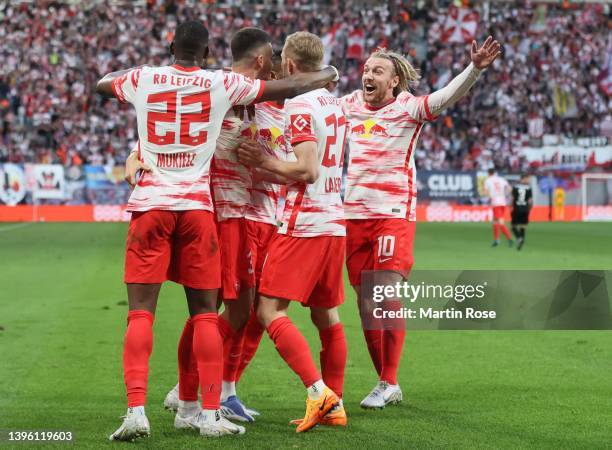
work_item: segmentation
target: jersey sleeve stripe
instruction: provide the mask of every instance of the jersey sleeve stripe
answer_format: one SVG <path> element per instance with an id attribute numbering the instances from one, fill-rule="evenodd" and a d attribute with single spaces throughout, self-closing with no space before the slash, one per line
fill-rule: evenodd
<path id="1" fill-rule="evenodd" d="M 133 71 L 131 74 L 131 81 L 134 88 L 135 89 L 137 89 L 141 71 L 140 69 L 136 71 Z"/>
<path id="2" fill-rule="evenodd" d="M 300 143 L 307 142 L 317 142 L 317 141 L 316 137 L 312 136 L 300 136 L 293 138 L 291 141 L 291 145 L 294 146 Z"/>
<path id="3" fill-rule="evenodd" d="M 429 108 L 428 103 L 429 95 L 427 95 L 424 97 L 423 106 L 424 104 L 425 116 L 426 120 L 430 121 L 434 118 L 431 113 Z"/>
<path id="4" fill-rule="evenodd" d="M 256 97 L 251 104 L 259 103 L 258 102 L 261 97 L 262 97 L 264 90 L 265 82 L 264 80 L 260 80 L 260 84 L 258 92 L 256 96 Z"/>
<path id="5" fill-rule="evenodd" d="M 224 74 L 224 86 L 227 92 L 228 90 L 229 92 L 229 88 L 231 84 L 231 80 L 228 74 Z"/>
<path id="6" fill-rule="evenodd" d="M 288 236 L 291 236 L 295 227 L 298 215 L 304 195 L 306 188 L 304 184 L 300 189 L 296 196 L 296 197 L 288 224 L 287 233 Z"/>
<path id="7" fill-rule="evenodd" d="M 113 93 L 118 100 L 122 103 L 126 103 L 126 101 L 121 88 L 121 85 L 123 81 L 123 77 L 118 77 L 114 79 L 113 79 L 111 83 L 111 86 Z"/>

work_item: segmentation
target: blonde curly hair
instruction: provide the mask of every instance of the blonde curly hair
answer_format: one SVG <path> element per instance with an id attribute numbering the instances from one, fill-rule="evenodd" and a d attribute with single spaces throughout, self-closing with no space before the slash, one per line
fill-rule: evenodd
<path id="1" fill-rule="evenodd" d="M 379 47 L 375 52 L 370 55 L 370 58 L 379 58 L 388 60 L 392 62 L 395 73 L 399 78 L 399 84 L 394 88 L 393 93 L 395 97 L 404 91 L 408 91 L 411 85 L 417 84 L 421 77 L 418 72 L 404 56 L 398 53 L 390 51 L 385 48 Z"/>

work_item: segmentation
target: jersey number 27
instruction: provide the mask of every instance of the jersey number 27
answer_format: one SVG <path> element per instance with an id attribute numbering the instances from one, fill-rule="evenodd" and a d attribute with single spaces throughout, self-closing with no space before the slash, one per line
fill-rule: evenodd
<path id="1" fill-rule="evenodd" d="M 327 136 L 326 141 L 325 149 L 322 161 L 322 166 L 327 167 L 342 166 L 344 158 L 344 149 L 346 138 L 347 128 L 347 124 L 345 116 L 336 117 L 333 113 L 325 118 L 325 123 L 328 127 L 333 126 L 333 134 Z M 345 129 L 340 148 L 340 156 L 337 162 L 335 153 L 330 152 L 330 148 L 332 145 L 336 145 L 337 141 L 338 128 L 343 128 Z"/>

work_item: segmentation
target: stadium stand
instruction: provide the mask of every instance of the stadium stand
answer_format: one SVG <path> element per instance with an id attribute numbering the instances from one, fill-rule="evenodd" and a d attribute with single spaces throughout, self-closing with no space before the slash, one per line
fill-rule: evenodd
<path id="1" fill-rule="evenodd" d="M 121 165 L 136 138 L 133 109 L 94 96 L 94 83 L 104 72 L 147 63 L 157 65 L 169 62 L 168 47 L 177 19 L 198 17 L 206 23 L 213 37 L 209 65 L 218 67 L 230 65 L 229 36 L 243 26 L 259 26 L 272 33 L 279 47 L 288 33 L 303 29 L 322 35 L 327 45 L 329 61 L 341 70 L 340 94 L 360 87 L 360 70 L 364 58 L 379 45 L 406 53 L 424 76 L 414 93 L 424 94 L 441 87 L 469 61 L 466 43 L 453 41 L 447 23 L 449 1 L 388 2 L 380 6 L 347 1 L 316 3 L 300 0 L 285 2 L 283 8 L 234 1 L 212 4 L 182 1 L 114 2 L 0 2 L 0 31 L 2 63 L 0 70 L 0 162 L 62 163 L 68 169 L 85 165 Z M 599 4 L 577 7 L 561 4 L 474 2 L 465 24 L 469 28 L 469 19 L 478 23 L 477 39 L 492 33 L 504 46 L 504 56 L 485 76 L 488 82 L 477 84 L 474 93 L 424 131 L 417 152 L 417 167 L 424 169 L 487 169 L 492 163 L 512 173 L 525 167 L 516 147 L 550 133 L 569 137 L 612 136 L 610 85 L 612 38 L 609 6 Z"/>

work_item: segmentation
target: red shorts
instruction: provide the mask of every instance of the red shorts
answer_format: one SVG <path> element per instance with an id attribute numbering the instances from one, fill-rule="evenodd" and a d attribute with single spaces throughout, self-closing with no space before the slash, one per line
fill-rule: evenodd
<path id="1" fill-rule="evenodd" d="M 309 238 L 288 236 L 281 234 L 276 234 L 270 244 L 264 264 L 259 290 L 260 294 L 270 297 L 299 301 L 305 306 L 332 308 L 342 304 L 344 300 L 343 268 L 345 248 L 345 237 L 323 236 Z"/>
<path id="2" fill-rule="evenodd" d="M 255 284 L 254 274 L 252 262 L 252 258 L 249 254 L 249 249 L 246 221 L 244 218 L 230 218 L 217 223 L 221 254 L 221 295 L 224 300 L 233 300 L 237 299 L 240 292 L 245 289 L 252 288 Z"/>
<path id="3" fill-rule="evenodd" d="M 260 222 L 250 220 L 246 220 L 246 224 L 249 244 L 251 253 L 251 259 L 255 272 L 255 280 L 258 285 L 260 280 L 264 261 L 272 238 L 277 234 L 278 228 L 276 225 Z"/>
<path id="4" fill-rule="evenodd" d="M 355 219 L 347 220 L 347 269 L 351 285 L 356 286 L 361 285 L 361 272 L 365 270 L 387 270 L 400 273 L 403 277 L 407 278 L 413 264 L 413 245 L 416 226 L 416 222 L 398 218 L 399 219 Z"/>
<path id="5" fill-rule="evenodd" d="M 506 207 L 504 206 L 494 206 L 493 209 L 493 218 L 496 219 L 504 219 Z"/>
<path id="6" fill-rule="evenodd" d="M 219 248 L 213 213 L 201 210 L 174 211 L 153 210 L 144 212 L 133 212 L 129 227 L 126 248 L 124 283 L 156 284 L 169 280 L 194 289 L 217 289 L 221 286 Z"/>

